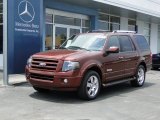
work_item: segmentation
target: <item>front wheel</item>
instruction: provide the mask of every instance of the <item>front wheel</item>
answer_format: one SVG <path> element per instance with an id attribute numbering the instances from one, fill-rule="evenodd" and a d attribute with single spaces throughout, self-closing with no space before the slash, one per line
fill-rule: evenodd
<path id="1" fill-rule="evenodd" d="M 136 87 L 140 87 L 143 86 L 143 85 L 145 81 L 146 72 L 144 66 L 142 65 L 140 65 L 137 70 L 136 77 L 136 79 L 132 81 L 131 80 L 131 85 Z"/>
<path id="2" fill-rule="evenodd" d="M 78 92 L 79 97 L 83 99 L 91 100 L 96 98 L 100 91 L 101 85 L 100 78 L 98 73 L 94 71 L 88 71 L 86 75 L 85 75 L 81 85 Z"/>

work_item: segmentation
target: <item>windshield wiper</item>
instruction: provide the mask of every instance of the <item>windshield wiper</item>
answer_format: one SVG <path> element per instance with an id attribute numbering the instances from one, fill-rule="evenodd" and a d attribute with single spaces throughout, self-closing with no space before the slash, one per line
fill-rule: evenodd
<path id="1" fill-rule="evenodd" d="M 90 51 L 88 49 L 79 47 L 77 46 L 69 46 L 68 49 L 76 49 L 77 50 L 78 49 Z"/>
<path id="2" fill-rule="evenodd" d="M 65 47 L 61 47 L 58 49 L 68 49 Z"/>

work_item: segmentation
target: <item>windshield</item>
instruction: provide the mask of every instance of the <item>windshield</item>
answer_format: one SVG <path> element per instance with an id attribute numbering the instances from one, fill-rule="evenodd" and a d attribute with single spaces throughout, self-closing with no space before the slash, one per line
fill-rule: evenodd
<path id="1" fill-rule="evenodd" d="M 75 37 L 73 38 L 75 39 L 70 39 L 65 42 L 61 47 L 61 48 L 70 49 L 76 50 L 79 49 L 89 50 L 94 51 L 98 51 L 102 50 L 105 43 L 106 37 L 106 36 L 98 34 L 99 35 L 93 34 L 81 34 Z"/>

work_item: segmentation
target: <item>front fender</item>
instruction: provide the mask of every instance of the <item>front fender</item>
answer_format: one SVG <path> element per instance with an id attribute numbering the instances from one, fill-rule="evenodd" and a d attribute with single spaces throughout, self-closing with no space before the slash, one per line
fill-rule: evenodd
<path id="1" fill-rule="evenodd" d="M 85 62 L 82 66 L 80 72 L 81 70 L 80 75 L 83 76 L 84 76 L 87 71 L 93 67 L 96 67 L 101 71 L 102 75 L 103 78 L 103 67 L 102 63 L 98 62 L 100 61 L 93 60 L 92 60 Z"/>

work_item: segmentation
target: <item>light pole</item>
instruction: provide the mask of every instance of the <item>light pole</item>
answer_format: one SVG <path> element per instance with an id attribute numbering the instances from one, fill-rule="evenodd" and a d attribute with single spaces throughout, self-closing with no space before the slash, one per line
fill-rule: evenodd
<path id="1" fill-rule="evenodd" d="M 7 58 L 8 60 L 7 55 L 7 40 L 8 42 L 7 37 L 7 4 L 8 0 L 3 0 L 3 85 L 8 85 L 9 84 L 8 79 L 8 71 L 7 67 L 8 69 L 8 65 Z"/>

